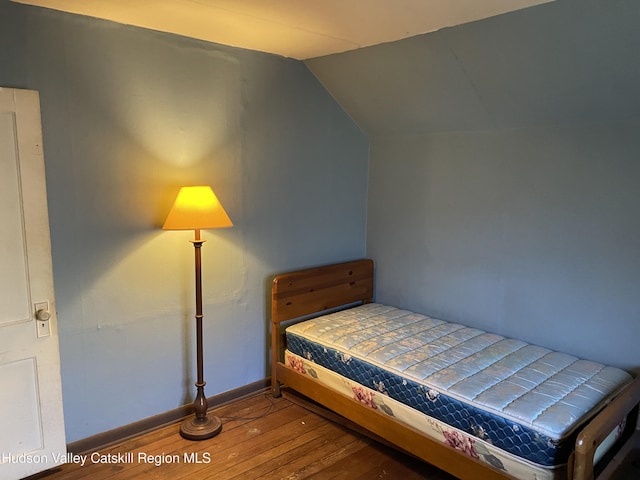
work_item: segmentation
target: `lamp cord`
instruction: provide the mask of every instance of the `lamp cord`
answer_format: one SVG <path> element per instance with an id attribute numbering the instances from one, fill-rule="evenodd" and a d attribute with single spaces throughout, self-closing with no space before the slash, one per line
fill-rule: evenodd
<path id="1" fill-rule="evenodd" d="M 265 411 L 259 415 L 253 417 L 231 416 L 220 416 L 217 418 L 223 419 L 229 421 L 251 421 L 258 420 L 267 416 L 274 409 L 275 403 L 271 394 L 269 390 L 264 393 L 264 397 L 269 401 L 269 405 Z M 116 443 L 116 444 L 104 446 L 104 452 L 112 453 L 117 451 L 121 451 L 123 444 L 121 443 Z"/>
<path id="2" fill-rule="evenodd" d="M 274 409 L 275 403 L 271 395 L 270 391 L 264 392 L 264 397 L 268 400 L 270 404 L 265 412 L 257 416 L 251 417 L 224 416 L 219 416 L 220 419 L 231 421 L 251 421 L 260 419 L 265 417 Z"/>

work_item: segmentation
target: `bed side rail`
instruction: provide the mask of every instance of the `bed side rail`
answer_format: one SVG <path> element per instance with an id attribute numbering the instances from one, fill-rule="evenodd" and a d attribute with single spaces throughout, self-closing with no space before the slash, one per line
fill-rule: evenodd
<path id="1" fill-rule="evenodd" d="M 640 402 L 640 377 L 637 377 L 582 430 L 577 438 L 573 465 L 574 465 L 572 479 L 577 480 L 594 480 L 594 467 L 593 462 L 595 451 L 612 430 L 619 425 Z M 633 437 L 638 436 L 638 419 L 632 418 L 636 432 Z"/>

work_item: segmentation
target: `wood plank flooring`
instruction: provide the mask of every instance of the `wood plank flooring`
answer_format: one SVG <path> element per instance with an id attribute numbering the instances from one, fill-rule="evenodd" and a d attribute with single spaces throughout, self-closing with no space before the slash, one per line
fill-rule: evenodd
<path id="1" fill-rule="evenodd" d="M 284 397 L 275 399 L 268 393 L 261 393 L 227 404 L 211 411 L 223 421 L 223 431 L 213 439 L 197 442 L 185 440 L 178 433 L 177 423 L 96 451 L 84 452 L 85 464 L 68 463 L 31 478 L 46 480 L 106 479 L 119 480 L 143 478 L 180 480 L 193 478 L 229 480 L 276 479 L 296 480 L 309 479 L 358 479 L 449 480 L 453 478 L 445 473 L 334 422 Z"/>

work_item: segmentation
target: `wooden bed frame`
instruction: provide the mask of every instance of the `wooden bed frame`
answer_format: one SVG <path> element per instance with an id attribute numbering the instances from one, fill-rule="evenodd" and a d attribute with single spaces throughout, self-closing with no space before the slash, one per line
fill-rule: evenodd
<path id="1" fill-rule="evenodd" d="M 353 399 L 332 390 L 297 372 L 283 363 L 283 353 L 285 348 L 284 327 L 296 320 L 312 317 L 331 309 L 346 308 L 355 304 L 369 303 L 373 301 L 374 283 L 374 266 L 372 260 L 366 259 L 308 269 L 279 275 L 273 280 L 271 303 L 272 365 L 272 391 L 275 396 L 280 396 L 282 386 L 292 389 L 409 453 L 461 479 L 499 479 L 512 478 L 501 471 L 461 453 L 378 411 L 365 406 Z M 611 478 L 612 474 L 627 467 L 625 460 L 637 455 L 640 448 L 640 435 L 637 406 L 640 401 L 640 377 L 638 377 L 585 427 L 577 438 L 575 450 L 569 461 L 569 480 L 585 480 Z M 626 416 L 629 430 L 625 440 L 617 443 L 615 456 L 610 454 L 607 466 L 594 476 L 593 456 L 597 447 L 606 437 Z"/>

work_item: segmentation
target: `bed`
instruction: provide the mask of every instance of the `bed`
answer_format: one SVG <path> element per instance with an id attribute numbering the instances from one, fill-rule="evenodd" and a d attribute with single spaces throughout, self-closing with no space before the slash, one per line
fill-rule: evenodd
<path id="1" fill-rule="evenodd" d="M 606 478 L 626 467 L 625 460 L 638 451 L 638 404 L 640 400 L 640 381 L 622 370 L 472 328 L 374 302 L 374 261 L 366 259 L 281 274 L 273 280 L 271 298 L 272 394 L 280 396 L 283 388 L 294 391 L 401 449 L 462 479 L 523 478 L 550 480 Z"/>

